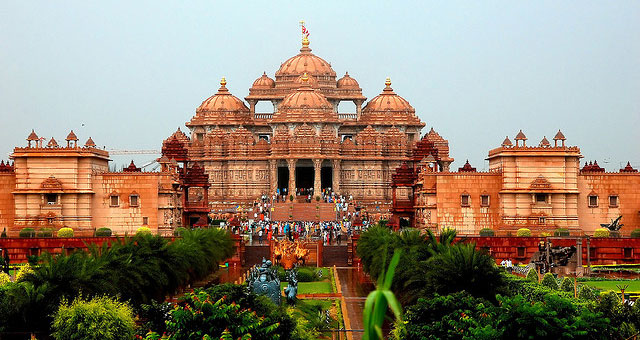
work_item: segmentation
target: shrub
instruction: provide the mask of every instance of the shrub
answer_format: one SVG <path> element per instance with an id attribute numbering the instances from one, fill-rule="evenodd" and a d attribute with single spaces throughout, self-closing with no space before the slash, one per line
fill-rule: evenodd
<path id="1" fill-rule="evenodd" d="M 558 285 L 556 278 L 554 277 L 552 273 L 545 273 L 541 282 L 541 285 L 551 289 L 556 290 L 559 288 Z"/>
<path id="2" fill-rule="evenodd" d="M 37 232 L 37 237 L 53 237 L 53 229 L 49 228 L 43 228 Z"/>
<path id="3" fill-rule="evenodd" d="M 30 238 L 35 237 L 35 230 L 32 228 L 24 228 L 20 230 L 19 237 L 24 238 Z"/>
<path id="4" fill-rule="evenodd" d="M 74 237 L 74 232 L 72 228 L 64 227 L 60 229 L 59 229 L 57 233 L 57 237 L 64 238 Z"/>
<path id="5" fill-rule="evenodd" d="M 321 196 L 316 195 L 315 198 L 316 201 L 319 202 L 321 198 L 319 197 Z"/>
<path id="6" fill-rule="evenodd" d="M 179 227 L 177 228 L 173 231 L 173 235 L 178 237 L 182 236 L 182 233 L 187 230 L 187 229 L 183 227 Z"/>
<path id="7" fill-rule="evenodd" d="M 10 282 L 11 282 L 10 277 L 8 274 L 2 271 L 0 271 L 0 286 L 2 286 Z"/>
<path id="8" fill-rule="evenodd" d="M 99 340 L 133 339 L 135 326 L 133 310 L 126 303 L 107 297 L 97 297 L 87 301 L 80 297 L 70 305 L 65 301 L 61 302 L 59 309 L 54 315 L 53 328 L 53 335 L 55 339 L 85 339 L 90 340 L 94 339 Z"/>
<path id="9" fill-rule="evenodd" d="M 100 228 L 95 231 L 95 236 L 98 237 L 108 237 L 112 236 L 112 231 L 110 228 L 102 227 L 104 228 Z"/>
<path id="10" fill-rule="evenodd" d="M 593 237 L 600 238 L 607 238 L 610 236 L 610 232 L 609 229 L 603 228 L 597 228 L 594 233 Z"/>
<path id="11" fill-rule="evenodd" d="M 484 228 L 479 231 L 479 236 L 484 237 L 493 237 L 495 234 L 494 230 L 490 228 Z"/>
<path id="12" fill-rule="evenodd" d="M 574 290 L 574 282 L 568 277 L 564 277 L 560 285 L 560 290 L 567 292 L 573 292 Z"/>
<path id="13" fill-rule="evenodd" d="M 30 264 L 28 263 L 23 265 L 22 265 L 15 275 L 15 282 L 19 282 L 23 280 L 28 275 L 33 273 L 34 272 Z"/>
<path id="14" fill-rule="evenodd" d="M 582 284 L 577 288 L 579 288 L 578 293 L 578 298 L 584 300 L 594 300 L 596 299 L 596 295 L 593 289 L 587 285 L 583 284 Z"/>
<path id="15" fill-rule="evenodd" d="M 147 234 L 151 234 L 151 229 L 148 227 L 141 227 L 137 229 L 136 234 L 136 235 Z"/>
<path id="16" fill-rule="evenodd" d="M 533 234 L 531 234 L 531 230 L 527 228 L 521 228 L 517 230 L 517 234 L 515 234 L 519 237 L 529 237 Z"/>
<path id="17" fill-rule="evenodd" d="M 552 235 L 550 232 L 541 232 L 541 235 L 539 236 L 544 237 L 548 237 Z"/>
<path id="18" fill-rule="evenodd" d="M 570 235 L 570 233 L 568 229 L 563 228 L 559 228 L 554 231 L 554 236 L 563 237 L 571 236 Z"/>
<path id="19" fill-rule="evenodd" d="M 294 196 L 292 195 L 291 196 L 290 194 L 289 199 L 291 202 L 294 200 Z"/>
<path id="20" fill-rule="evenodd" d="M 7 235 L 6 228 L 3 228 L 3 230 L 0 236 L 0 237 L 4 238 L 7 238 L 8 237 Z"/>
<path id="21" fill-rule="evenodd" d="M 538 274 L 535 268 L 531 268 L 527 274 L 526 279 L 532 282 L 538 283 L 539 280 L 538 275 Z"/>
<path id="22" fill-rule="evenodd" d="M 631 232 L 630 237 L 635 238 L 636 238 L 640 237 L 640 229 L 636 229 Z"/>

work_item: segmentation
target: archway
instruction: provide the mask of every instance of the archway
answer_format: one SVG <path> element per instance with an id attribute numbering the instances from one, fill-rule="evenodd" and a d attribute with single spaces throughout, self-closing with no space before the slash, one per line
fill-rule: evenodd
<path id="1" fill-rule="evenodd" d="M 278 182 L 277 187 L 280 195 L 289 194 L 287 193 L 289 181 L 289 170 L 286 162 L 282 160 L 281 159 L 278 163 L 277 170 L 277 180 Z"/>
<path id="2" fill-rule="evenodd" d="M 321 189 L 323 190 L 331 188 L 333 188 L 333 169 L 330 161 L 329 160 L 325 160 L 322 164 L 321 171 Z"/>
<path id="3" fill-rule="evenodd" d="M 311 193 L 311 191 L 314 187 L 314 166 L 312 160 L 300 160 L 296 163 L 295 176 L 295 184 L 297 192 L 298 193 L 306 195 Z"/>

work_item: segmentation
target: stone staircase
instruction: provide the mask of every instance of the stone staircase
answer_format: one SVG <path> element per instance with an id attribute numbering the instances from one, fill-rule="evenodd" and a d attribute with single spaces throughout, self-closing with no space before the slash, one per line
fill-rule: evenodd
<path id="1" fill-rule="evenodd" d="M 336 213 L 334 210 L 335 205 L 331 203 L 317 202 L 308 203 L 292 202 L 288 202 L 286 203 L 274 203 L 274 210 L 272 214 L 272 219 L 278 221 L 286 221 L 290 220 L 299 221 L 336 221 Z"/>
<path id="2" fill-rule="evenodd" d="M 244 258 L 245 262 L 244 265 L 248 267 L 257 264 L 261 264 L 263 258 L 270 259 L 270 248 L 267 242 L 265 242 L 265 245 L 245 245 L 245 249 Z"/>
<path id="3" fill-rule="evenodd" d="M 345 244 L 339 246 L 337 245 L 325 245 L 323 248 L 323 266 L 328 267 L 334 266 L 339 267 L 345 267 L 349 266 L 348 261 L 349 257 L 348 248 L 345 241 Z"/>

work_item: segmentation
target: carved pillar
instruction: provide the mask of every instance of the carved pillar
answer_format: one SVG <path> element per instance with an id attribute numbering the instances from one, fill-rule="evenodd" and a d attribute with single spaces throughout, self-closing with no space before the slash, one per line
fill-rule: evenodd
<path id="1" fill-rule="evenodd" d="M 269 160 L 269 172 L 270 188 L 271 194 L 275 193 L 277 189 L 278 185 L 277 160 L 273 159 Z"/>
<path id="2" fill-rule="evenodd" d="M 332 190 L 337 193 L 340 193 L 340 171 L 341 161 L 338 159 L 334 159 L 332 162 L 333 167 L 332 172 L 333 177 L 332 182 Z"/>
<path id="3" fill-rule="evenodd" d="M 322 159 L 315 159 L 313 160 L 314 166 L 314 197 L 321 194 L 321 173 Z"/>
<path id="4" fill-rule="evenodd" d="M 253 114 L 255 114 L 255 106 L 257 102 L 256 100 L 250 100 L 248 101 L 250 105 L 250 112 Z"/>
<path id="5" fill-rule="evenodd" d="M 361 100 L 355 100 L 354 103 L 356 105 L 356 109 L 357 119 L 359 120 L 361 116 L 362 108 L 363 101 Z"/>
<path id="6" fill-rule="evenodd" d="M 294 195 L 295 197 L 295 189 L 296 191 L 295 185 L 296 181 L 295 180 L 295 174 L 296 160 L 294 159 L 287 159 L 288 168 L 289 170 L 289 174 L 288 195 Z"/>

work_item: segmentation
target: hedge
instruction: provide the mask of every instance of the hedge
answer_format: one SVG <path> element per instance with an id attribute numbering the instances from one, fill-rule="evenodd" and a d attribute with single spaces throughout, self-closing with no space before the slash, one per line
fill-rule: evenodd
<path id="1" fill-rule="evenodd" d="M 568 229 L 563 228 L 559 228 L 554 231 L 554 236 L 563 237 L 571 236 L 570 235 L 570 233 Z"/>
<path id="2" fill-rule="evenodd" d="M 100 228 L 95 231 L 95 236 L 98 237 L 108 237 L 112 236 L 112 231 L 110 228 L 102 227 L 104 228 Z"/>
<path id="3" fill-rule="evenodd" d="M 479 236 L 484 237 L 491 237 L 495 236 L 495 233 L 493 229 L 488 228 L 484 228 L 479 231 Z"/>
<path id="4" fill-rule="evenodd" d="M 37 231 L 37 237 L 53 237 L 53 229 L 49 228 L 42 228 L 41 230 Z"/>
<path id="5" fill-rule="evenodd" d="M 636 229 L 632 231 L 630 235 L 631 237 L 636 238 L 640 237 L 640 229 Z"/>
<path id="6" fill-rule="evenodd" d="M 30 238 L 35 237 L 35 230 L 32 228 L 24 228 L 20 230 L 19 237 L 24 238 Z"/>
<path id="7" fill-rule="evenodd" d="M 136 234 L 137 235 L 144 233 L 151 234 L 151 229 L 148 227 L 141 227 L 137 229 Z"/>
<path id="8" fill-rule="evenodd" d="M 74 232 L 72 228 L 64 227 L 60 229 L 59 229 L 57 233 L 57 237 L 64 238 L 74 237 Z"/>
<path id="9" fill-rule="evenodd" d="M 527 228 L 521 228 L 517 230 L 517 234 L 515 234 L 519 237 L 529 237 L 533 234 L 531 234 L 531 230 Z"/>
<path id="10" fill-rule="evenodd" d="M 599 228 L 595 230 L 593 237 L 598 238 L 607 238 L 610 236 L 610 232 L 609 229 L 603 228 Z"/>

